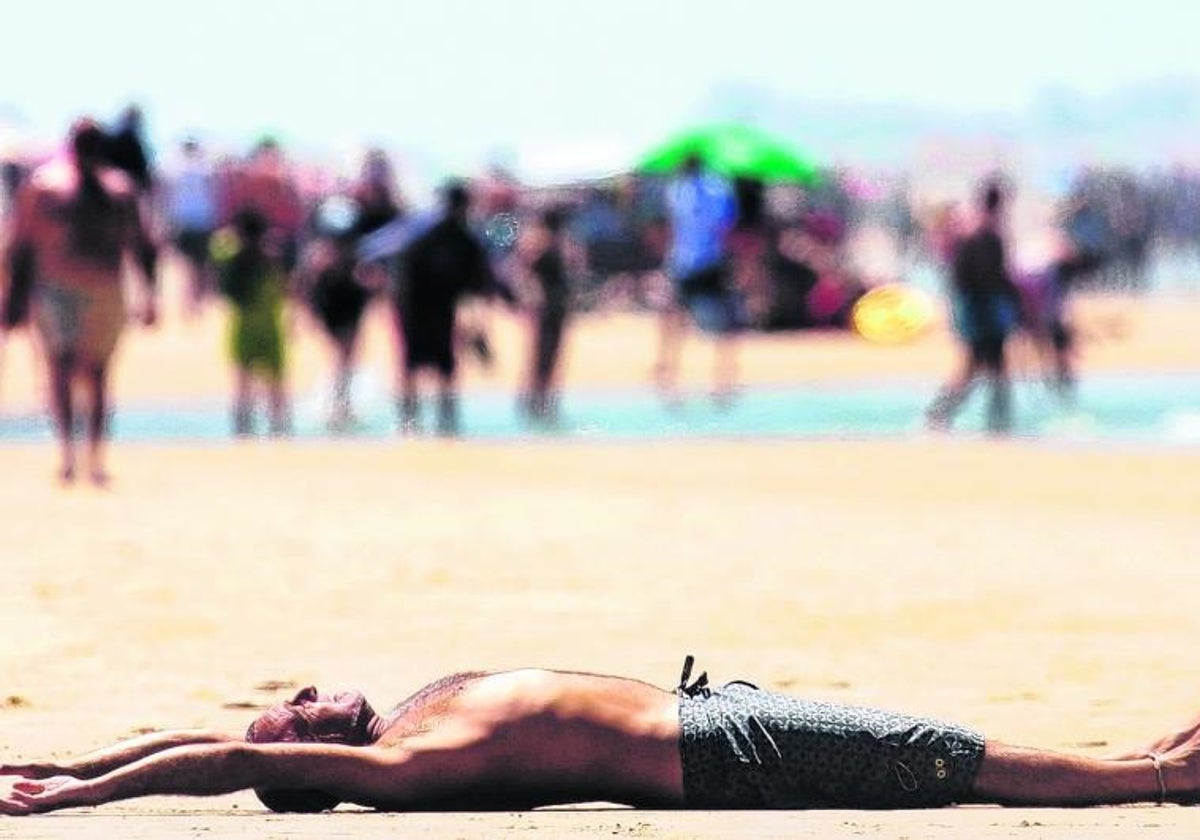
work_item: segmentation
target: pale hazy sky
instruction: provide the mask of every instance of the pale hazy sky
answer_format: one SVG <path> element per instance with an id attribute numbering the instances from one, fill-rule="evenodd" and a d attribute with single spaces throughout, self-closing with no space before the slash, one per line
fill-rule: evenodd
<path id="1" fill-rule="evenodd" d="M 868 101 L 976 110 L 1019 109 L 1050 84 L 1099 96 L 1129 82 L 1172 76 L 1200 77 L 1200 7 L 1191 0 L 1143 0 L 1123 6 L 1080 0 L 1015 0 L 989 4 L 942 0 L 802 2 L 798 0 L 694 0 L 498 0 L 494 2 L 385 0 L 202 0 L 196 3 L 143 0 L 0 2 L 0 110 L 11 104 L 35 134 L 54 137 L 81 111 L 109 118 L 129 99 L 143 104 L 152 136 L 161 147 L 194 128 L 213 138 L 244 140 L 269 131 L 296 145 L 348 149 L 370 140 L 403 150 L 429 165 L 462 170 L 504 148 L 519 162 L 581 148 L 598 157 L 637 149 L 694 118 L 714 84 L 748 81 L 789 96 L 832 101 Z"/>

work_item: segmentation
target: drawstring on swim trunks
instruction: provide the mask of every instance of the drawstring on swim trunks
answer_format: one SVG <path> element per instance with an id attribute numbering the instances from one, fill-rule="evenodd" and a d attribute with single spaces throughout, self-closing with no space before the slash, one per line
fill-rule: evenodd
<path id="1" fill-rule="evenodd" d="M 675 692 L 681 696 L 692 698 L 699 696 L 707 698 L 711 693 L 708 683 L 707 672 L 703 672 L 688 686 L 694 664 L 694 657 L 690 654 L 685 656 L 679 684 Z"/>

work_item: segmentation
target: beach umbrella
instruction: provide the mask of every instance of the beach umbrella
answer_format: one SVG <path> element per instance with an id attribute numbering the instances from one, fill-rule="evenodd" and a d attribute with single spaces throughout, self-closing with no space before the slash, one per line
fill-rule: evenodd
<path id="1" fill-rule="evenodd" d="M 781 140 L 751 125 L 732 123 L 706 126 L 687 130 L 675 135 L 643 155 L 636 167 L 638 171 L 649 174 L 668 174 L 677 170 L 690 155 L 697 155 L 714 171 L 730 177 L 748 177 L 770 182 L 792 182 L 811 185 L 817 181 L 817 165 Z"/>

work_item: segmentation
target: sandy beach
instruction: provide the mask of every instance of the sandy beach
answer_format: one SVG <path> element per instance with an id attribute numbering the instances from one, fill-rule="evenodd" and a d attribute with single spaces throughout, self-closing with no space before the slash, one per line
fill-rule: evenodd
<path id="1" fill-rule="evenodd" d="M 1200 712 L 1200 615 L 1189 597 L 1200 582 L 1200 450 L 915 437 L 889 441 L 519 443 L 419 440 L 221 443 L 192 446 L 120 442 L 110 453 L 115 482 L 107 490 L 56 486 L 51 446 L 0 444 L 0 530 L 6 537 L 0 605 L 0 755 L 17 760 L 70 754 L 148 729 L 194 725 L 241 731 L 253 714 L 297 685 L 358 686 L 383 708 L 430 679 L 455 670 L 536 665 L 619 673 L 673 685 L 686 652 L 717 682 L 738 678 L 805 695 L 940 716 L 974 725 L 993 738 L 1096 755 L 1146 741 Z M 1075 810 L 974 807 L 919 812 L 679 813 L 594 807 L 516 814 L 270 815 L 246 792 L 207 800 L 156 798 L 23 820 L 0 819 L 0 837 L 624 837 L 1200 837 L 1200 809 L 1152 806 Z M 951 339 L 941 325 L 912 345 L 879 348 L 847 334 L 754 338 L 744 350 L 745 379 L 757 384 L 941 375 L 953 365 Z M 162 327 L 128 333 L 116 369 L 117 404 L 173 404 L 225 397 L 220 309 L 184 324 L 170 294 Z M 1200 298 L 1082 301 L 1085 371 L 1195 371 Z M 642 315 L 585 318 L 571 339 L 567 380 L 572 384 L 647 387 L 655 323 Z M 507 388 L 519 381 L 525 337 L 512 317 L 493 317 L 497 370 L 468 372 L 467 388 Z M 18 335 L 5 348 L 0 411 L 27 411 L 39 401 L 28 344 Z M 298 392 L 328 377 L 324 348 L 300 324 L 292 378 Z M 363 364 L 389 376 L 392 352 L 384 312 L 370 321 Z M 710 354 L 697 342 L 688 346 L 686 380 L 703 388 Z"/>

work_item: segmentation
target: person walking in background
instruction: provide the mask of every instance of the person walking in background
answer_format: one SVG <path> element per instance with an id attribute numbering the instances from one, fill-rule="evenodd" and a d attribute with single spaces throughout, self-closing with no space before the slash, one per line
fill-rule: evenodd
<path id="1" fill-rule="evenodd" d="M 470 195 L 465 183 L 453 182 L 443 189 L 444 208 L 442 218 L 417 237 L 401 256 L 398 301 L 404 348 L 401 382 L 400 429 L 408 434 L 419 429 L 418 377 L 422 371 L 431 370 L 437 375 L 439 389 L 437 430 L 442 436 L 458 435 L 459 424 L 455 345 L 456 311 L 461 298 L 470 292 L 485 293 L 495 285 L 487 253 L 468 225 Z"/>
<path id="2" fill-rule="evenodd" d="M 175 248 L 184 261 L 186 273 L 185 315 L 192 317 L 198 315 L 205 298 L 212 289 L 212 269 L 209 248 L 211 236 L 218 226 L 220 205 L 217 176 L 196 138 L 189 138 L 182 143 L 182 160 L 180 166 L 168 183 L 166 199 L 166 219 Z"/>
<path id="3" fill-rule="evenodd" d="M 565 235 L 566 211 L 562 206 L 556 206 L 544 212 L 524 255 L 528 273 L 536 283 L 537 302 L 531 313 L 531 354 L 527 390 L 522 402 L 522 407 L 530 421 L 553 425 L 557 419 L 557 391 L 559 363 L 565 328 L 571 306 L 571 289 L 569 265 Z"/>
<path id="4" fill-rule="evenodd" d="M 306 249 L 298 274 L 298 284 L 313 313 L 333 345 L 336 365 L 332 406 L 328 425 L 332 432 L 348 431 L 357 422 L 352 412 L 351 389 L 362 317 L 376 290 L 365 278 L 359 267 L 356 252 L 361 208 L 355 201 L 344 196 L 330 196 L 318 205 L 315 216 L 315 239 Z"/>
<path id="5" fill-rule="evenodd" d="M 736 384 L 736 335 L 740 322 L 736 297 L 729 288 L 727 257 L 727 237 L 736 219 L 736 201 L 728 182 L 714 173 L 706 172 L 701 157 L 693 155 L 684 162 L 680 174 L 667 186 L 666 199 L 670 229 L 670 243 L 665 264 L 672 283 L 675 298 L 662 310 L 656 378 L 660 391 L 670 399 L 675 399 L 682 341 L 690 317 L 700 329 L 715 336 L 714 397 L 723 402 L 731 397 Z"/>
<path id="6" fill-rule="evenodd" d="M 280 436 L 291 431 L 290 410 L 285 385 L 285 359 L 283 313 L 287 292 L 287 275 L 275 244 L 267 238 L 268 223 L 256 210 L 244 209 L 236 214 L 230 227 L 223 229 L 214 237 L 213 248 L 221 292 L 230 302 L 232 309 L 229 337 L 230 354 L 236 369 L 233 420 L 235 435 L 244 436 L 253 432 L 253 392 L 257 379 L 268 389 L 269 433 Z"/>
<path id="7" fill-rule="evenodd" d="M 93 483 L 104 484 L 109 479 L 103 463 L 103 447 L 107 434 L 109 365 L 127 317 L 122 285 L 123 259 L 133 257 L 140 267 L 144 288 L 140 315 L 147 326 L 156 323 L 156 249 L 144 224 L 135 186 L 123 173 L 105 164 L 103 131 L 95 121 L 81 118 L 71 129 L 68 154 L 37 169 L 22 187 L 17 200 L 6 261 L 11 279 L 3 308 L 6 326 L 12 327 L 32 315 L 49 362 L 51 402 L 61 450 L 60 479 L 73 481 L 76 467 L 74 436 L 75 421 L 74 382 L 81 379 L 91 392 L 87 411 L 88 473 Z"/>
<path id="8" fill-rule="evenodd" d="M 1009 274 L 1001 225 L 1005 196 L 1000 183 L 993 181 L 986 184 L 980 194 L 981 220 L 976 230 L 958 241 L 953 248 L 952 277 L 952 305 L 955 328 L 963 344 L 964 353 L 960 372 L 945 385 L 927 411 L 927 424 L 934 429 L 947 429 L 981 375 L 987 378 L 990 390 L 987 417 L 988 429 L 996 434 L 1011 431 L 1011 386 L 1005 355 L 1005 342 L 1020 320 L 1020 294 Z"/>

